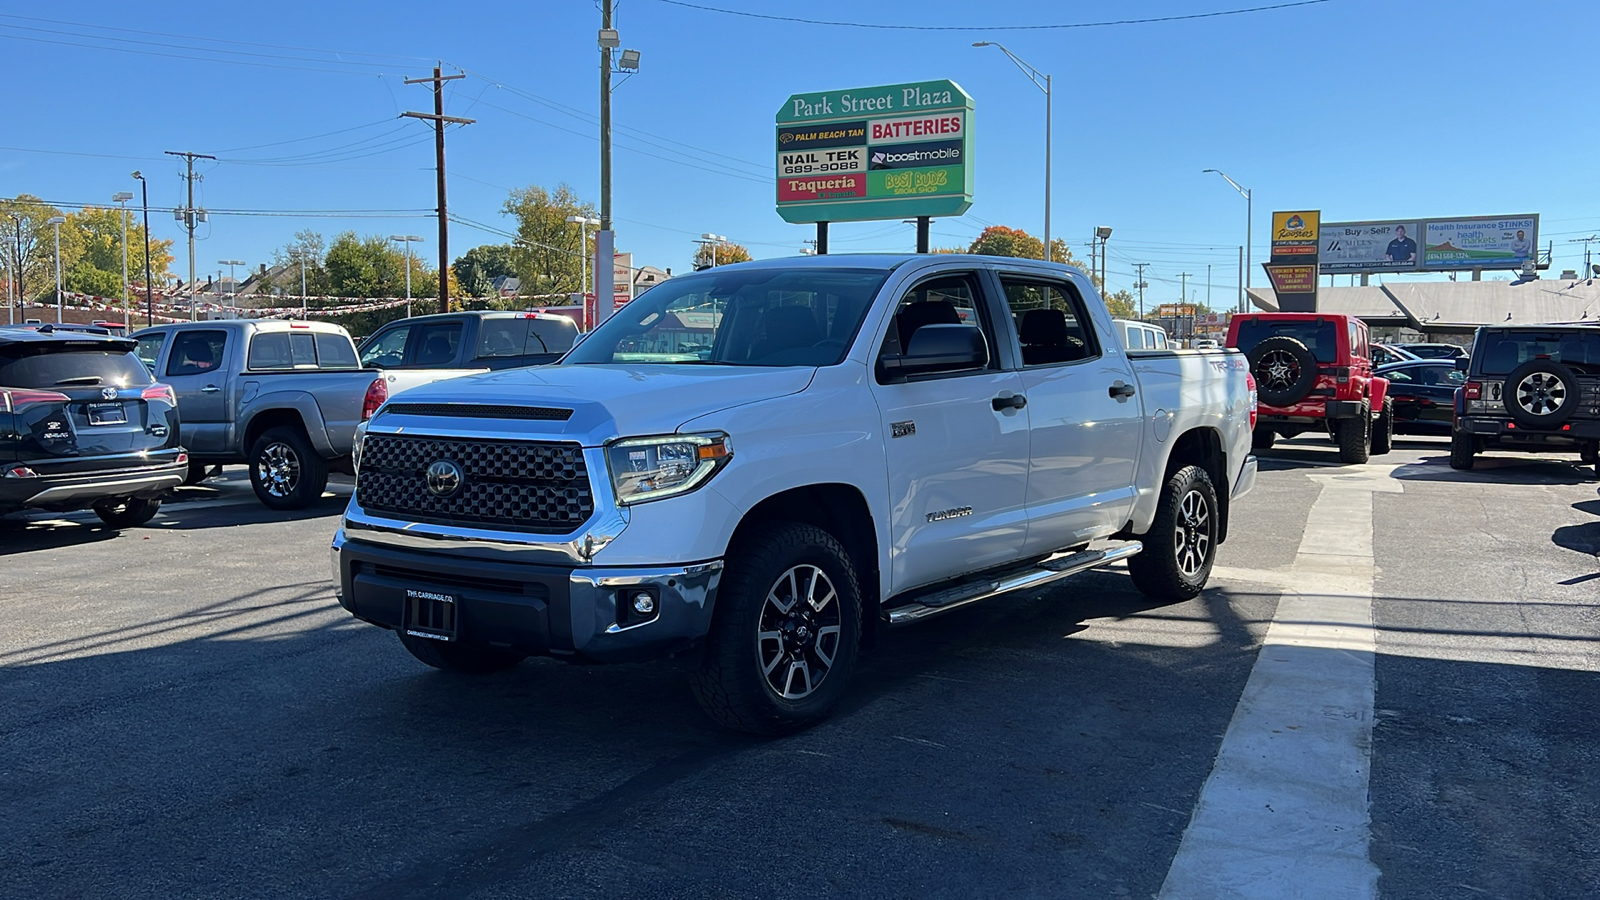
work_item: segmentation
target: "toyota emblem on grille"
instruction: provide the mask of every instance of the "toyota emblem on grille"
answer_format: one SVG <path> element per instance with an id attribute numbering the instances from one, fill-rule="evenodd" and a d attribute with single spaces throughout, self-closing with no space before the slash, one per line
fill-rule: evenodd
<path id="1" fill-rule="evenodd" d="M 461 486 L 464 475 L 463 471 L 457 463 L 447 460 L 436 460 L 426 468 L 426 482 L 428 491 L 435 496 L 446 497 L 456 492 Z"/>

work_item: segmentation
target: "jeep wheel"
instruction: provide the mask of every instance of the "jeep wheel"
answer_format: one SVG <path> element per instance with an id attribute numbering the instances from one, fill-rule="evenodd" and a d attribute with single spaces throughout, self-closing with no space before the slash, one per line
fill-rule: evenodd
<path id="1" fill-rule="evenodd" d="M 1394 425 L 1393 406 L 1392 399 L 1386 397 L 1381 410 L 1373 425 L 1370 448 L 1371 455 L 1385 455 L 1391 451 Z"/>
<path id="2" fill-rule="evenodd" d="M 301 509 L 310 506 L 321 496 L 327 485 L 328 465 L 311 445 L 305 434 L 297 428 L 277 427 L 269 429 L 258 438 L 251 449 L 249 469 L 252 486 L 259 500 L 267 507 L 279 510 Z"/>
<path id="3" fill-rule="evenodd" d="M 1476 448 L 1474 436 L 1469 433 L 1453 432 L 1451 440 L 1450 465 L 1452 469 L 1464 471 L 1473 469 Z"/>
<path id="4" fill-rule="evenodd" d="M 1140 537 L 1144 544 L 1144 550 L 1128 560 L 1129 571 L 1135 586 L 1148 597 L 1163 601 L 1182 601 L 1198 595 L 1208 580 L 1215 559 L 1219 513 L 1216 491 L 1207 473 L 1199 467 L 1188 466 L 1174 473 L 1163 488 L 1151 529 Z"/>
<path id="5" fill-rule="evenodd" d="M 770 735 L 792 732 L 824 720 L 842 698 L 856 661 L 861 627 L 861 603 L 856 573 L 847 552 L 833 536 L 816 527 L 791 521 L 759 524 L 731 550 L 719 590 L 703 663 L 690 679 L 695 696 L 708 715 L 722 725 L 742 731 Z"/>
<path id="6" fill-rule="evenodd" d="M 414 657 L 428 666 L 445 671 L 464 674 L 488 674 L 513 668 L 525 659 L 526 655 L 509 650 L 468 643 L 457 643 L 417 637 L 398 632 L 401 643 Z"/>
<path id="7" fill-rule="evenodd" d="M 1258 450 L 1264 450 L 1272 448 L 1275 442 L 1276 435 L 1273 430 L 1259 426 L 1252 431 L 1252 448 Z"/>
<path id="8" fill-rule="evenodd" d="M 93 506 L 94 513 L 108 526 L 119 529 L 136 527 L 146 524 L 158 513 L 162 500 L 155 499 L 123 498 L 123 499 L 101 501 Z"/>
<path id="9" fill-rule="evenodd" d="M 1256 378 L 1259 402 L 1270 406 L 1283 407 L 1297 403 L 1309 395 L 1315 385 L 1317 373 L 1317 360 L 1304 343 L 1285 334 L 1265 339 L 1252 348 L 1247 355 L 1249 370 Z"/>
<path id="10" fill-rule="evenodd" d="M 1340 462 L 1348 464 L 1360 464 L 1368 462 L 1371 450 L 1372 438 L 1372 417 L 1364 401 L 1358 414 L 1351 418 L 1337 420 L 1336 431 Z"/>

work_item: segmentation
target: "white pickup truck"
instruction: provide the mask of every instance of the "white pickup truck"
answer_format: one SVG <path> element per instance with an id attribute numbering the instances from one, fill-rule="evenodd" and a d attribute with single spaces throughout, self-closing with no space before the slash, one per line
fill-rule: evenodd
<path id="1" fill-rule="evenodd" d="M 413 655 L 433 667 L 474 673 L 508 668 L 533 653 L 596 663 L 687 655 L 697 698 L 713 718 L 735 729 L 778 734 L 817 722 L 839 702 L 858 655 L 877 631 L 1125 559 L 1137 588 L 1163 600 L 1192 597 L 1202 589 L 1228 529 L 1230 502 L 1252 488 L 1257 468 L 1249 450 L 1255 403 L 1244 357 L 1233 351 L 1126 351 L 1090 282 L 1076 269 L 1021 259 L 928 255 L 801 258 L 726 266 L 665 282 L 617 313 L 554 366 L 477 375 L 414 389 L 384 405 L 358 435 L 357 487 L 332 546 L 340 601 L 355 617 L 395 631 Z"/>

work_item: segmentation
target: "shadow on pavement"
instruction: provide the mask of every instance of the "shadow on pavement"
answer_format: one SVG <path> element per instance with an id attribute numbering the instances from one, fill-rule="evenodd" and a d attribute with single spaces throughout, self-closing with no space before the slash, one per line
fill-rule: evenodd
<path id="1" fill-rule="evenodd" d="M 1419 462 L 1398 467 L 1392 476 L 1400 480 L 1470 483 L 1549 485 L 1575 485 L 1595 482 L 1597 478 L 1592 468 L 1578 463 L 1575 457 L 1571 461 L 1546 457 L 1478 455 L 1472 470 L 1460 471 L 1450 468 L 1448 455 L 1424 458 Z"/>

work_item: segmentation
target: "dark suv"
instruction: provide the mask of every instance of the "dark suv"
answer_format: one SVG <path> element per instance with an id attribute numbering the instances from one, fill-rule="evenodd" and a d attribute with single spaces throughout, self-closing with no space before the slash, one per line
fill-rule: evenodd
<path id="1" fill-rule="evenodd" d="M 1544 453 L 1578 452 L 1586 463 L 1595 463 L 1600 433 L 1600 327 L 1583 325 L 1536 325 L 1479 328 L 1470 358 L 1456 360 L 1456 365 L 1467 373 L 1465 384 L 1456 392 L 1450 463 L 1454 469 L 1472 469 L 1475 454 L 1489 449 Z"/>
<path id="2" fill-rule="evenodd" d="M 26 328 L 0 328 L 0 515 L 25 509 L 62 510 L 92 508 L 104 522 L 116 528 L 139 526 L 155 516 L 163 496 L 182 482 L 188 467 L 187 454 L 180 448 L 176 400 L 171 386 L 157 383 L 134 353 L 135 340 L 111 335 L 106 329 L 48 325 Z"/>

